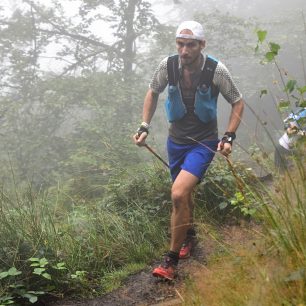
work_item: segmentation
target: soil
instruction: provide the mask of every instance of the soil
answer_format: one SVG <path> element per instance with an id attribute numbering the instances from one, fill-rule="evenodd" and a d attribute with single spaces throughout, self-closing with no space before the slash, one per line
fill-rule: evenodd
<path id="1" fill-rule="evenodd" d="M 210 238 L 208 234 L 204 241 L 199 241 L 195 248 L 191 257 L 180 261 L 178 268 L 178 275 L 174 281 L 167 281 L 154 278 L 151 273 L 153 267 L 159 264 L 159 262 L 155 262 L 144 270 L 128 278 L 122 287 L 106 295 L 91 300 L 81 301 L 80 300 L 58 301 L 56 303 L 48 304 L 48 306 L 97 306 L 101 305 L 112 306 L 130 306 L 134 305 L 139 306 L 170 306 L 183 304 L 183 298 L 180 293 L 183 291 L 184 285 L 187 279 L 192 277 L 196 278 L 196 275 L 211 273 L 207 266 L 207 262 L 210 256 L 216 253 L 220 244 L 215 241 L 217 240 Z M 218 229 L 218 235 L 221 239 L 222 243 L 226 245 L 244 244 L 251 241 L 253 237 L 253 230 L 257 231 L 259 226 L 251 222 L 243 222 L 239 224 L 232 224 L 225 225 Z"/>

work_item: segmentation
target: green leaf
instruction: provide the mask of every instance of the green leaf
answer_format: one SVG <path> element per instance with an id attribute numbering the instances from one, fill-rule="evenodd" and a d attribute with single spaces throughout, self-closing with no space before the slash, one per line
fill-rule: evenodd
<path id="1" fill-rule="evenodd" d="M 51 280 L 52 279 L 50 274 L 48 273 L 42 273 L 42 276 L 47 279 Z"/>
<path id="2" fill-rule="evenodd" d="M 14 297 L 12 296 L 2 296 L 4 297 L 0 297 L 0 304 L 1 306 L 4 305 L 9 305 L 14 304 L 16 305 L 14 301 Z"/>
<path id="3" fill-rule="evenodd" d="M 279 50 L 280 50 L 280 45 L 279 45 L 275 43 L 271 42 L 269 43 L 270 51 L 274 53 L 274 55 L 277 55 Z"/>
<path id="4" fill-rule="evenodd" d="M 85 271 L 76 271 L 74 275 L 73 273 L 71 276 L 72 279 L 81 278 L 85 276 L 87 272 Z"/>
<path id="5" fill-rule="evenodd" d="M 290 93 L 294 90 L 297 83 L 297 81 L 295 80 L 289 80 L 286 85 L 285 88 L 285 92 L 289 92 Z"/>
<path id="6" fill-rule="evenodd" d="M 12 284 L 8 287 L 20 290 L 23 290 L 24 289 L 24 285 L 20 284 Z"/>
<path id="7" fill-rule="evenodd" d="M 237 192 L 236 194 L 235 192 L 235 196 L 237 200 L 237 201 L 242 202 L 244 200 L 244 196 L 241 192 Z"/>
<path id="8" fill-rule="evenodd" d="M 59 270 L 64 270 L 68 269 L 65 267 L 65 263 L 63 262 L 59 262 L 61 263 L 57 263 L 57 264 L 52 266 L 54 269 Z"/>
<path id="9" fill-rule="evenodd" d="M 35 262 L 39 262 L 39 258 L 29 258 L 28 261 Z"/>
<path id="10" fill-rule="evenodd" d="M 306 107 L 306 100 L 300 100 L 298 104 L 299 107 Z"/>
<path id="11" fill-rule="evenodd" d="M 262 43 L 265 39 L 267 34 L 267 31 L 259 30 L 257 32 L 258 41 Z"/>
<path id="12" fill-rule="evenodd" d="M 298 87 L 297 89 L 302 96 L 306 91 L 306 86 L 302 86 L 304 87 Z"/>
<path id="13" fill-rule="evenodd" d="M 45 268 L 35 268 L 33 272 L 34 274 L 39 275 L 41 275 L 44 271 L 45 273 Z"/>
<path id="14" fill-rule="evenodd" d="M 31 304 L 32 302 L 32 304 L 36 302 L 37 302 L 38 299 L 37 296 L 28 292 L 28 293 L 23 294 L 22 296 L 28 299 Z"/>
<path id="15" fill-rule="evenodd" d="M 42 267 L 44 267 L 48 264 L 48 260 L 45 258 L 43 258 L 39 260 L 40 266 Z"/>
<path id="16" fill-rule="evenodd" d="M 256 213 L 256 209 L 254 208 L 250 208 L 252 209 L 248 209 L 248 214 L 252 216 L 253 215 Z"/>
<path id="17" fill-rule="evenodd" d="M 221 210 L 226 208 L 228 205 L 228 203 L 226 202 L 221 202 L 219 205 L 219 207 Z"/>
<path id="18" fill-rule="evenodd" d="M 46 293 L 43 291 L 35 291 L 31 290 L 29 291 L 28 292 L 28 293 L 38 295 L 42 295 Z"/>
<path id="19" fill-rule="evenodd" d="M 260 98 L 262 97 L 262 96 L 267 94 L 269 92 L 265 89 L 263 89 L 262 91 L 261 89 Z"/>
<path id="20" fill-rule="evenodd" d="M 36 302 L 37 302 L 38 299 L 37 296 L 32 296 L 33 297 L 30 297 L 29 301 L 31 302 L 29 303 L 33 303 L 32 304 Z"/>
<path id="21" fill-rule="evenodd" d="M 278 108 L 280 111 L 287 110 L 290 106 L 290 101 L 280 101 L 278 104 Z"/>
<path id="22" fill-rule="evenodd" d="M 8 276 L 9 275 L 7 271 L 3 272 L 1 272 L 0 275 L 0 279 L 2 279 Z"/>
<path id="23" fill-rule="evenodd" d="M 274 60 L 275 56 L 274 52 L 267 52 L 265 55 L 265 57 L 267 60 L 269 62 L 273 60 Z"/>
<path id="24" fill-rule="evenodd" d="M 8 275 L 13 276 L 19 275 L 23 272 L 17 270 L 15 267 L 10 268 L 7 272 L 8 272 Z"/>

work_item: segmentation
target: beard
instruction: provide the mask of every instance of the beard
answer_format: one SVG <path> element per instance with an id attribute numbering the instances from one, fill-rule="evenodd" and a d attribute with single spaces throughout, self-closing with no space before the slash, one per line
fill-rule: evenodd
<path id="1" fill-rule="evenodd" d="M 182 66 L 191 66 L 199 60 L 201 54 L 199 54 L 199 55 L 195 57 L 189 56 L 182 57 L 182 55 L 180 58 Z"/>

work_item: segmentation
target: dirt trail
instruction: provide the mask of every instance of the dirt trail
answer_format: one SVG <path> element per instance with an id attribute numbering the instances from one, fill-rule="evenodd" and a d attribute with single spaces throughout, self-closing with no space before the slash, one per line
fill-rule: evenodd
<path id="1" fill-rule="evenodd" d="M 182 293 L 185 283 L 188 278 L 196 278 L 197 275 L 209 275 L 210 271 L 207 266 L 207 262 L 210 256 L 215 253 L 220 245 L 216 240 L 211 238 L 207 235 L 204 241 L 199 241 L 194 251 L 193 256 L 188 259 L 180 261 L 178 269 L 178 276 L 173 282 L 169 282 L 156 279 L 151 275 L 151 269 L 159 263 L 157 261 L 146 269 L 137 274 L 130 276 L 122 287 L 106 295 L 92 300 L 80 301 L 64 301 L 47 305 L 49 306 L 97 306 L 101 305 L 112 306 L 128 306 L 132 305 L 143 306 L 164 306 L 183 305 L 183 300 Z M 218 235 L 221 239 L 221 242 L 227 245 L 242 245 L 252 240 L 253 236 L 252 232 L 259 226 L 248 222 L 240 225 L 226 225 L 218 229 Z"/>

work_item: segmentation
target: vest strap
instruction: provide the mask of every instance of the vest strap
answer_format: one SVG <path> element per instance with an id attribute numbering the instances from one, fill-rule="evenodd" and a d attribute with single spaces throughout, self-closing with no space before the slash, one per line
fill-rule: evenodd
<path id="1" fill-rule="evenodd" d="M 204 85 L 205 85 L 206 88 L 209 88 L 211 86 L 215 71 L 216 68 L 218 63 L 215 59 L 209 56 L 208 55 L 200 78 L 199 85 L 200 87 Z"/>
<path id="2" fill-rule="evenodd" d="M 179 59 L 178 55 L 175 55 L 168 57 L 167 62 L 168 82 L 169 86 L 176 86 L 178 82 L 179 78 L 179 70 L 178 65 L 179 67 L 178 60 Z"/>
<path id="3" fill-rule="evenodd" d="M 207 58 L 203 69 L 201 75 L 199 83 L 199 86 L 205 85 L 208 89 L 211 86 L 215 71 L 218 61 L 210 56 L 207 56 Z M 168 56 L 167 62 L 168 82 L 169 86 L 176 86 L 178 82 L 179 78 L 179 57 L 178 55 Z"/>

